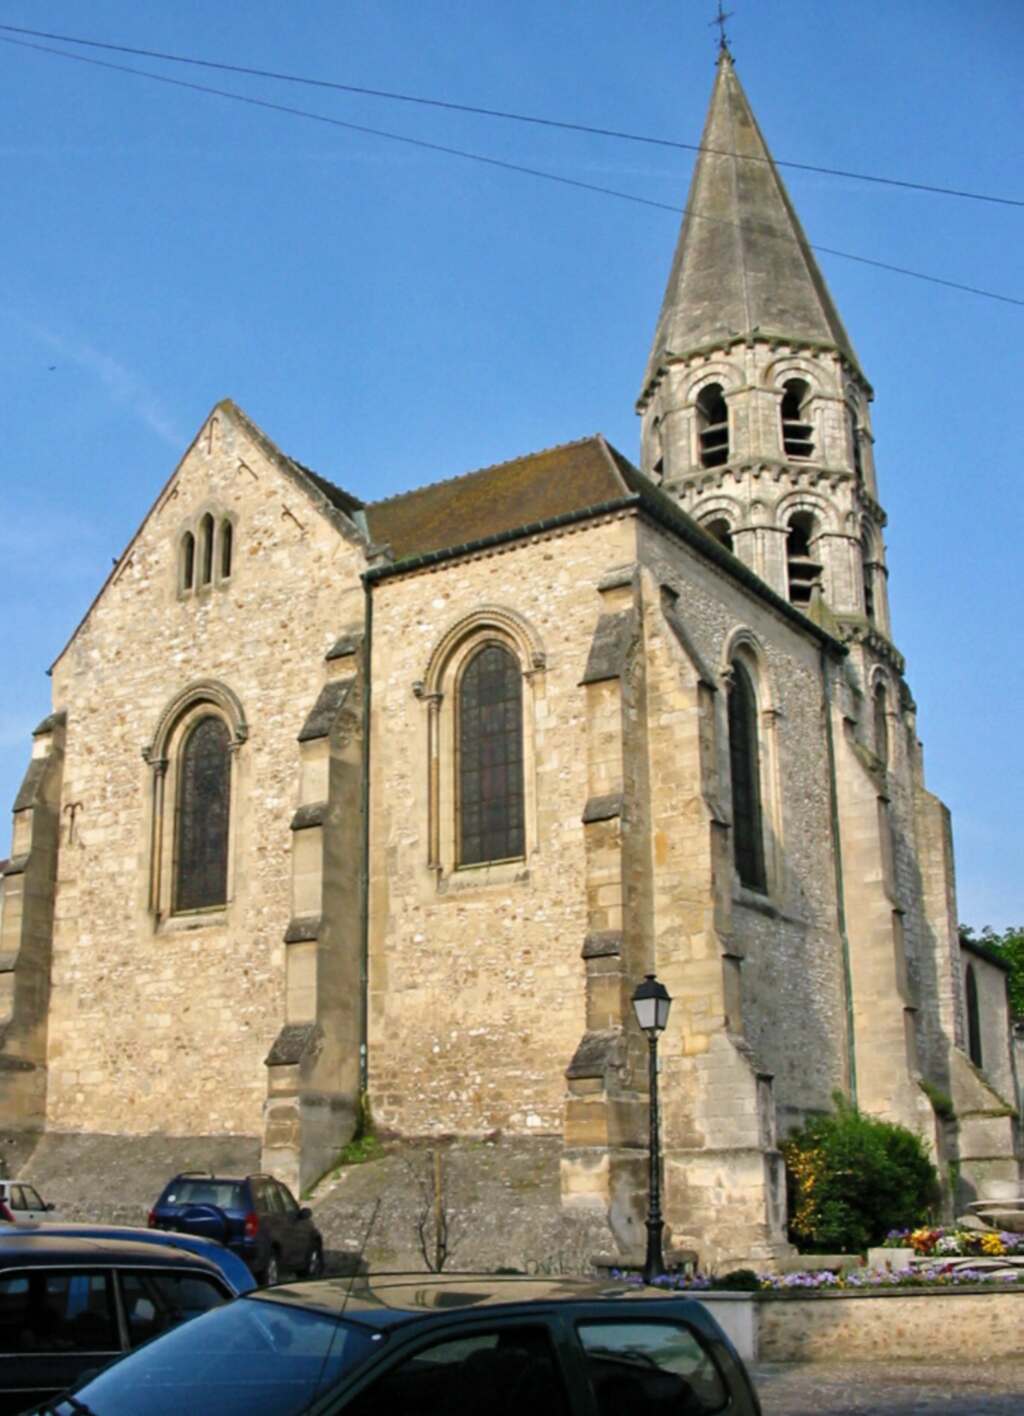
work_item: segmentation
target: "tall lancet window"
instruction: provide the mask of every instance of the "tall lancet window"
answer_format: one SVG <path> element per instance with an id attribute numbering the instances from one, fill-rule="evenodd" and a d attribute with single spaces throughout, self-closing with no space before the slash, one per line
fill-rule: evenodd
<path id="1" fill-rule="evenodd" d="M 889 754 L 888 713 L 888 701 L 886 687 L 882 682 L 878 682 L 874 692 L 873 707 L 875 750 L 876 755 L 884 765 L 888 766 Z"/>
<path id="2" fill-rule="evenodd" d="M 967 964 L 965 980 L 968 1042 L 968 1050 L 971 1061 L 980 1069 L 983 1065 L 980 1013 L 976 976 L 973 965 Z"/>
<path id="3" fill-rule="evenodd" d="M 729 459 L 729 439 L 728 412 L 721 384 L 711 383 L 702 389 L 696 401 L 700 449 L 700 465 L 708 468 L 724 465 Z"/>
<path id="4" fill-rule="evenodd" d="M 865 615 L 870 622 L 874 624 L 876 617 L 875 574 L 875 567 L 870 539 L 866 534 L 862 539 L 861 548 Z"/>
<path id="5" fill-rule="evenodd" d="M 763 894 L 767 889 L 760 780 L 760 759 L 757 696 L 751 677 L 742 663 L 737 660 L 730 665 L 732 670 L 728 698 L 729 747 L 732 790 L 734 862 L 741 884 Z"/>
<path id="6" fill-rule="evenodd" d="M 501 645 L 491 642 L 476 651 L 464 669 L 458 691 L 457 739 L 458 761 L 458 836 L 460 865 L 472 865 L 518 857 L 524 855 L 523 723 L 521 667 L 515 656 Z"/>
<path id="7" fill-rule="evenodd" d="M 783 448 L 787 456 L 804 459 L 812 457 L 814 451 L 813 430 L 807 411 L 810 392 L 809 386 L 803 379 L 790 379 L 784 384 L 781 408 L 781 424 Z"/>
<path id="8" fill-rule="evenodd" d="M 189 731 L 181 747 L 174 877 L 174 907 L 177 912 L 216 907 L 226 903 L 230 796 L 230 735 L 226 723 L 218 716 L 209 715 L 200 718 Z"/>

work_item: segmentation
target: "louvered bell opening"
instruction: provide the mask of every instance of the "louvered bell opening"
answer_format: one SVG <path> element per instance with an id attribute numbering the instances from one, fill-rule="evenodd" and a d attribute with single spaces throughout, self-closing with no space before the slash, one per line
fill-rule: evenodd
<path id="1" fill-rule="evenodd" d="M 706 427 L 700 434 L 701 465 L 708 468 L 724 465 L 728 459 L 728 422 L 723 422 Z"/>
<path id="2" fill-rule="evenodd" d="M 814 584 L 820 579 L 822 572 L 822 565 L 805 556 L 793 555 L 788 558 L 789 598 L 792 604 L 803 605 L 809 603 Z"/>
<path id="3" fill-rule="evenodd" d="M 784 450 L 787 455 L 798 458 L 810 458 L 813 453 L 812 425 L 784 419 L 782 425 Z"/>

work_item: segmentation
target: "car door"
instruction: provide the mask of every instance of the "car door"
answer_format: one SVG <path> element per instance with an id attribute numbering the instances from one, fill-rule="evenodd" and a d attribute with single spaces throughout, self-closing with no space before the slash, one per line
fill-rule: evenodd
<path id="1" fill-rule="evenodd" d="M 301 1218 L 300 1208 L 288 1188 L 281 1182 L 274 1180 L 273 1184 L 283 1217 L 282 1226 L 282 1251 L 283 1261 L 290 1269 L 295 1270 L 304 1267 L 308 1260 L 310 1245 L 310 1225 Z"/>
<path id="2" fill-rule="evenodd" d="M 233 1295 L 210 1275 L 184 1271 L 148 1269 L 135 1271 L 121 1271 L 118 1275 L 129 1346 L 134 1348 L 177 1325 L 229 1301 Z"/>
<path id="3" fill-rule="evenodd" d="M 571 1416 L 575 1412 L 554 1342 L 543 1321 L 475 1322 L 405 1347 L 389 1364 L 378 1364 L 375 1374 L 363 1379 L 360 1389 L 329 1408 L 346 1416 L 386 1416 L 414 1412 L 419 1416 L 446 1416 L 455 1411 L 461 1416 Z M 616 1416 L 644 1416 L 641 1408 L 636 1413 L 623 1411 Z"/>
<path id="4" fill-rule="evenodd" d="M 29 1184 L 22 1182 L 11 1187 L 20 1197 L 20 1215 L 19 1222 L 37 1223 L 53 1218 L 52 1212 L 42 1200 L 34 1187 Z"/>
<path id="5" fill-rule="evenodd" d="M 123 1351 L 111 1273 L 101 1270 L 34 1267 L 0 1273 L 0 1413 L 19 1412 L 39 1403 L 76 1380 L 87 1371 L 103 1367 Z"/>
<path id="6" fill-rule="evenodd" d="M 711 1352 L 688 1324 L 670 1317 L 637 1316 L 579 1318 L 575 1327 L 586 1361 L 586 1369 L 598 1416 L 620 1416 L 624 1413 L 660 1412 L 668 1416 L 705 1416 L 724 1411 L 748 1412 L 754 1409 L 746 1405 L 747 1391 L 733 1388 Z"/>

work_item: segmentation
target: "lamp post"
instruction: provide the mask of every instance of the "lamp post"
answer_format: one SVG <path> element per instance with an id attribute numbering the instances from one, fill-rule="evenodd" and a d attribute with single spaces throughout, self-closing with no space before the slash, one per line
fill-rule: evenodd
<path id="1" fill-rule="evenodd" d="M 643 1275 L 645 1282 L 651 1283 L 657 1275 L 664 1272 L 662 1249 L 663 1224 L 660 1199 L 660 1133 L 659 1129 L 657 1045 L 659 1035 L 666 1027 L 672 1000 L 663 984 L 651 973 L 634 990 L 632 1001 L 638 1024 L 647 1036 L 649 1052 L 649 1192 L 648 1215 L 646 1220 L 647 1242 Z"/>

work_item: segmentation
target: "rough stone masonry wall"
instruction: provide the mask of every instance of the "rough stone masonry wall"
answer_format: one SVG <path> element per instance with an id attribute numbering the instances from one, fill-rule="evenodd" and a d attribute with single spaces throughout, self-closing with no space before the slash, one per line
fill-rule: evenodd
<path id="1" fill-rule="evenodd" d="M 322 686 L 326 648 L 362 612 L 361 555 L 222 406 L 206 425 L 54 670 L 54 703 L 68 711 L 64 804 L 77 804 L 73 836 L 66 829 L 59 864 L 50 1027 L 48 1123 L 54 1129 L 116 1133 L 258 1133 L 266 1086 L 264 1059 L 283 1019 L 283 938 L 290 910 L 289 821 L 297 801 L 297 735 Z M 189 683 L 213 678 L 231 688 L 242 704 L 250 734 L 232 761 L 238 780 L 232 829 L 235 861 L 233 896 L 226 911 L 155 922 L 148 908 L 151 770 L 141 757 L 163 711 Z M 178 595 L 177 553 L 181 529 L 207 507 L 236 520 L 230 581 L 200 593 Z"/>
<path id="2" fill-rule="evenodd" d="M 605 572 L 635 559 L 632 522 L 614 521 L 539 538 L 432 571 L 382 582 L 374 593 L 373 646 L 369 1076 L 375 1119 L 407 1134 L 514 1132 L 540 1134 L 561 1132 L 568 1065 L 585 1027 L 584 965 L 581 956 L 586 926 L 582 815 L 587 793 L 583 674 L 600 607 L 596 586 Z M 533 848 L 521 864 L 454 870 L 429 868 L 428 702 L 414 693 L 444 632 L 483 606 L 495 606 L 519 616 L 542 645 L 543 667 L 533 670 L 526 697 L 531 720 L 526 765 L 534 813 Z M 442 796 L 454 780 L 450 751 L 439 760 Z"/>
<path id="3" fill-rule="evenodd" d="M 732 879 L 731 935 L 744 957 L 740 967 L 743 1031 L 759 1069 L 774 1074 L 773 1092 L 781 1130 L 797 1123 L 809 1108 L 828 1107 L 832 1090 L 844 1084 L 845 1007 L 840 948 L 836 928 L 835 878 L 831 847 L 830 794 L 818 646 L 765 604 L 753 598 L 726 575 L 652 530 L 641 537 L 641 557 L 656 579 L 677 589 L 676 611 L 710 671 L 719 676 L 731 637 L 742 626 L 753 632 L 763 649 L 773 716 L 762 717 L 762 740 L 774 739 L 774 764 L 767 764 L 777 796 L 775 818 L 780 828 L 773 841 L 777 875 L 764 898 L 742 888 Z M 729 781 L 724 683 L 717 696 L 720 780 Z M 765 824 L 771 836 L 772 809 L 765 801 Z"/>

